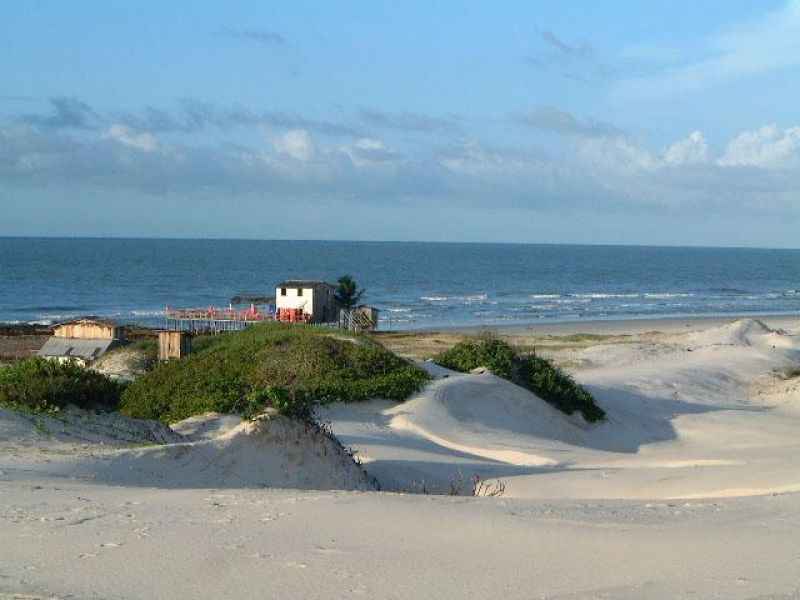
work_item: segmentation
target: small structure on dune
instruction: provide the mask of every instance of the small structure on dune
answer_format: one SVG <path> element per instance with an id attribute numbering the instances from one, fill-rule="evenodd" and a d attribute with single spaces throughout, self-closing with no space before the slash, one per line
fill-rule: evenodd
<path id="1" fill-rule="evenodd" d="M 356 332 L 367 331 L 373 331 L 378 328 L 379 314 L 379 310 L 374 307 L 366 305 L 360 305 L 350 310 L 342 309 L 340 313 L 339 324 L 340 328 Z"/>
<path id="2" fill-rule="evenodd" d="M 87 317 L 63 323 L 55 327 L 53 335 L 36 354 L 41 357 L 62 362 L 69 360 L 73 360 L 85 366 L 95 361 L 108 351 L 120 345 L 125 343 L 125 329 L 112 321 L 98 318 Z"/>
<path id="3" fill-rule="evenodd" d="M 273 320 L 273 315 L 258 309 L 256 305 L 251 305 L 245 309 L 238 309 L 232 305 L 227 308 L 220 308 L 212 306 L 205 308 L 175 309 L 168 306 L 165 310 L 166 329 L 176 331 L 189 331 L 195 333 L 211 333 L 215 334 L 228 331 L 240 331 L 255 323 Z"/>
<path id="4" fill-rule="evenodd" d="M 171 359 L 181 359 L 190 354 L 192 349 L 191 344 L 192 335 L 188 332 L 177 330 L 165 330 L 159 332 L 159 361 L 167 361 Z"/>
<path id="5" fill-rule="evenodd" d="M 218 333 L 243 330 L 253 324 L 268 321 L 276 321 L 288 323 L 325 324 L 358 332 L 377 329 L 378 323 L 378 308 L 357 304 L 363 290 L 348 300 L 342 294 L 342 281 L 348 279 L 355 290 L 355 282 L 349 277 L 339 279 L 339 286 L 321 280 L 289 279 L 277 284 L 275 297 L 257 293 L 241 293 L 231 298 L 229 308 L 210 306 L 206 308 L 184 309 L 165 308 L 165 329 L 172 331 L 187 331 L 193 333 Z M 172 341 L 165 338 L 166 346 L 176 347 Z M 176 357 L 169 351 L 170 357 Z"/>
<path id="6" fill-rule="evenodd" d="M 276 319 L 286 322 L 321 323 L 336 323 L 339 319 L 339 306 L 335 296 L 336 286 L 323 281 L 307 280 L 286 280 L 278 285 L 276 289 Z"/>

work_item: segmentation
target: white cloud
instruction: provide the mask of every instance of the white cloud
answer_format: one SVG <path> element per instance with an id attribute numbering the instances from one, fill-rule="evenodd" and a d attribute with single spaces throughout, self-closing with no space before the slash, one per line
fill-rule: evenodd
<path id="1" fill-rule="evenodd" d="M 273 140 L 273 146 L 277 152 L 288 155 L 297 160 L 306 162 L 312 159 L 315 153 L 315 144 L 309 132 L 303 129 L 293 129 L 278 137 Z"/>
<path id="2" fill-rule="evenodd" d="M 674 166 L 706 163 L 708 160 L 708 147 L 704 135 L 699 131 L 693 131 L 687 138 L 677 141 L 667 148 L 664 154 L 663 161 L 668 165 Z"/>
<path id="3" fill-rule="evenodd" d="M 800 126 L 781 130 L 776 125 L 768 125 L 756 130 L 741 133 L 729 143 L 723 155 L 718 162 L 721 166 L 744 166 L 769 168 L 783 168 L 791 166 L 800 166 Z"/>
<path id="4" fill-rule="evenodd" d="M 800 187 L 800 127 L 782 129 L 772 126 L 740 133 L 715 155 L 702 132 L 695 131 L 658 151 L 644 141 L 619 135 L 604 137 L 568 137 L 549 147 L 550 155 L 532 146 L 533 140 L 513 145 L 494 145 L 482 139 L 439 146 L 427 141 L 352 136 L 348 142 L 321 135 L 312 137 L 306 129 L 296 128 L 252 146 L 229 142 L 208 145 L 160 141 L 139 129 L 121 126 L 99 131 L 56 132 L 35 127 L 0 125 L 0 180 L 36 188 L 51 182 L 77 182 L 102 189 L 127 189 L 159 194 L 178 191 L 188 194 L 217 189 L 281 198 L 292 197 L 313 202 L 320 198 L 344 198 L 375 204 L 389 204 L 408 198 L 446 207 L 507 208 L 538 210 L 581 208 L 630 211 L 671 210 L 689 205 L 700 213 L 721 206 L 794 211 Z"/>
<path id="5" fill-rule="evenodd" d="M 653 169 L 659 166 L 659 160 L 644 148 L 627 138 L 613 138 L 583 139 L 578 146 L 580 160 L 595 171 L 621 174 Z"/>
<path id="6" fill-rule="evenodd" d="M 383 141 L 371 138 L 360 138 L 351 144 L 347 144 L 340 147 L 341 152 L 347 155 L 356 167 L 361 167 L 390 164 L 400 159 L 400 155 L 387 147 Z"/>
<path id="7" fill-rule="evenodd" d="M 474 176 L 476 175 L 509 174 L 525 170 L 526 165 L 530 166 L 530 161 L 516 153 L 487 148 L 476 141 L 472 140 L 441 154 L 439 158 L 439 164 L 451 172 Z"/>
<path id="8" fill-rule="evenodd" d="M 151 133 L 145 132 L 137 132 L 124 125 L 118 124 L 113 124 L 106 132 L 105 137 L 112 139 L 126 146 L 138 149 L 144 152 L 152 152 L 157 150 L 159 146 L 158 141 Z"/>

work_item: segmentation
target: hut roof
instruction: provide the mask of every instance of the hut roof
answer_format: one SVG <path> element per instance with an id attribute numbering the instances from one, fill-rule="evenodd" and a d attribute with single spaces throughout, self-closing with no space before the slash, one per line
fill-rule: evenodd
<path id="1" fill-rule="evenodd" d="M 277 287 L 284 288 L 310 288 L 323 286 L 331 288 L 337 287 L 327 282 L 319 280 L 314 280 L 290 279 L 279 283 Z"/>
<path id="2" fill-rule="evenodd" d="M 97 325 L 109 327 L 117 327 L 118 325 L 116 322 L 110 319 L 91 316 L 88 316 L 77 318 L 62 322 L 55 325 L 57 327 L 69 325 L 92 323 Z"/>
<path id="3" fill-rule="evenodd" d="M 51 337 L 38 352 L 37 355 L 41 357 L 71 357 L 88 361 L 95 360 L 108 351 L 115 341 L 111 339 L 80 339 Z"/>

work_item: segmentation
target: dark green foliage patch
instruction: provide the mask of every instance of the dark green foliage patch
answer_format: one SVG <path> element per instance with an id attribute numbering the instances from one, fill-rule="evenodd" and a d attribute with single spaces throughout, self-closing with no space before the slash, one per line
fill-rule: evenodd
<path id="1" fill-rule="evenodd" d="M 546 359 L 532 355 L 521 359 L 520 366 L 520 377 L 523 384 L 541 398 L 568 415 L 578 410 L 587 422 L 595 422 L 605 419 L 605 412 L 596 403 L 592 395 L 584 388 L 574 381 L 572 377 Z"/>
<path id="2" fill-rule="evenodd" d="M 102 374 L 84 368 L 72 361 L 61 363 L 41 358 L 30 358 L 18 362 L 0 370 L 0 405 L 16 409 L 40 412 L 60 409 L 72 405 L 85 409 L 116 409 L 124 386 Z"/>
<path id="3" fill-rule="evenodd" d="M 485 367 L 498 376 L 512 381 L 534 392 L 539 397 L 569 415 L 578 410 L 587 422 L 602 421 L 605 417 L 605 412 L 596 403 L 592 395 L 569 375 L 546 359 L 532 355 L 528 356 L 517 353 L 509 344 L 490 335 L 483 335 L 459 343 L 434 357 L 434 361 L 441 366 L 460 372 L 468 372 L 479 367 Z"/>
<path id="4" fill-rule="evenodd" d="M 479 367 L 487 368 L 496 375 L 508 379 L 512 379 L 517 358 L 515 351 L 510 345 L 489 335 L 482 335 L 473 339 L 469 339 L 457 344 L 448 350 L 441 353 L 435 357 L 435 362 L 444 367 L 461 372 L 468 372 Z"/>
<path id="5" fill-rule="evenodd" d="M 366 337 L 351 337 L 310 326 L 270 323 L 251 327 L 246 331 L 196 339 L 193 354 L 182 360 L 162 364 L 130 385 L 123 395 L 121 411 L 129 416 L 172 422 L 209 411 L 249 415 L 270 405 L 286 415 L 301 418 L 310 415 L 314 404 L 337 401 L 352 402 L 377 397 L 400 401 L 421 388 L 428 378 L 425 372 Z"/>

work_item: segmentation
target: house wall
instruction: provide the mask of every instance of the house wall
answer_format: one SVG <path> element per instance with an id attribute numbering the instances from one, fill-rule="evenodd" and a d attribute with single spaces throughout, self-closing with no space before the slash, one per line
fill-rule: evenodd
<path id="1" fill-rule="evenodd" d="M 281 287 L 276 288 L 276 309 L 303 309 L 303 313 L 314 315 L 314 288 L 303 288 L 303 295 L 299 297 L 297 288 L 286 288 L 287 296 L 281 296 Z"/>
<path id="2" fill-rule="evenodd" d="M 85 323 L 78 323 L 66 324 L 55 328 L 53 336 L 63 338 L 90 339 L 122 339 L 122 335 L 121 328 L 113 326 L 90 322 Z"/>
<path id="3" fill-rule="evenodd" d="M 326 286 L 316 286 L 314 287 L 303 287 L 303 296 L 298 296 L 298 289 L 286 287 L 287 295 L 282 297 L 280 287 L 276 288 L 276 309 L 302 309 L 305 314 L 311 315 L 312 322 L 338 321 L 338 307 L 333 294 L 333 290 Z"/>
<path id="4" fill-rule="evenodd" d="M 315 292 L 315 302 L 314 313 L 318 322 L 333 322 L 338 321 L 338 316 L 339 309 L 332 290 L 326 286 L 322 286 Z"/>

